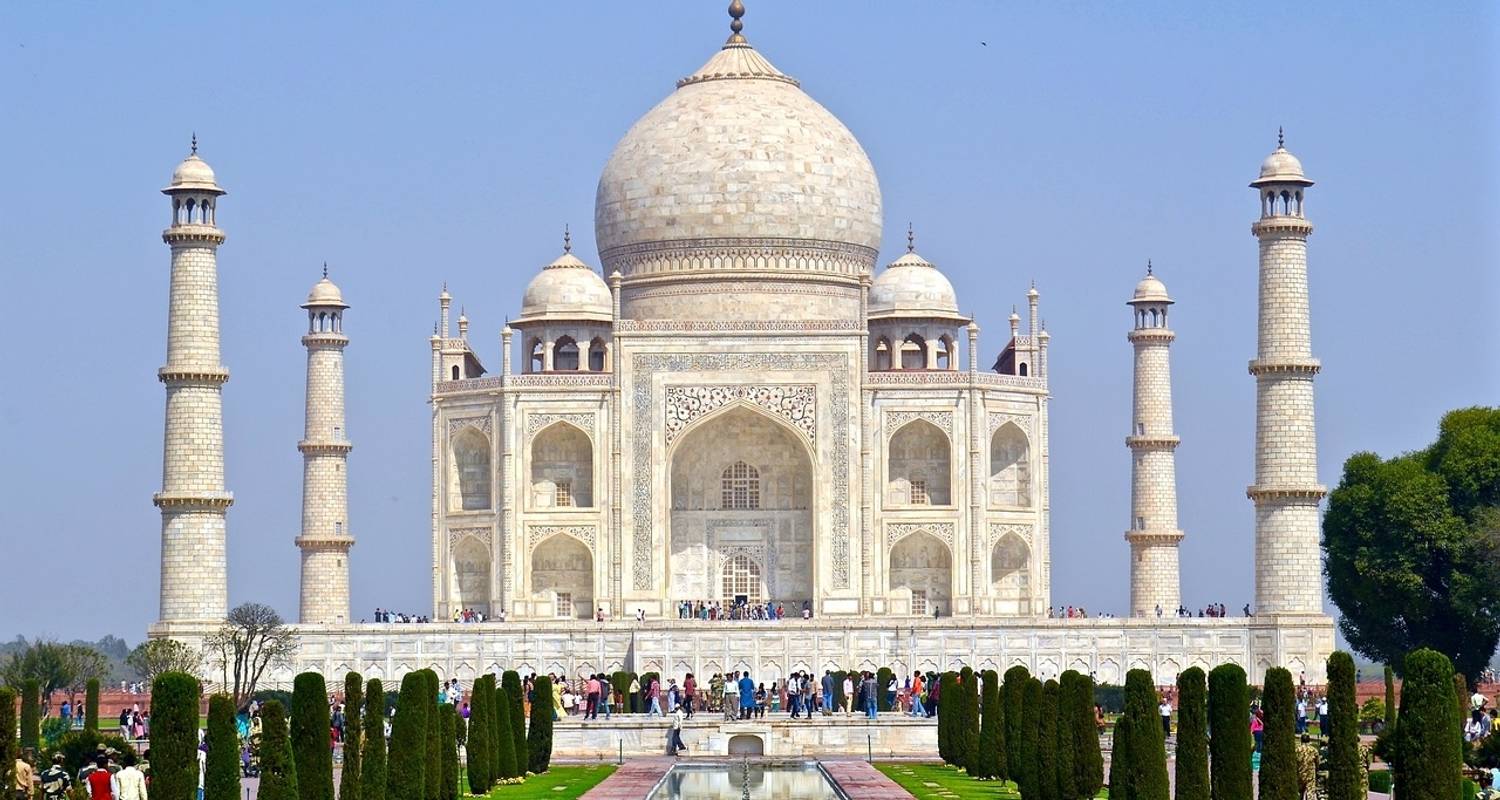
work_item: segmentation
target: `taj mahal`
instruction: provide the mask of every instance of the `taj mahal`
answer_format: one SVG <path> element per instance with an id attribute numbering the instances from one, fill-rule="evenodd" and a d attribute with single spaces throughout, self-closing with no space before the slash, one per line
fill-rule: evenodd
<path id="1" fill-rule="evenodd" d="M 1071 667 L 1118 684 L 1130 668 L 1150 669 L 1164 685 L 1187 667 L 1239 662 L 1255 681 L 1273 665 L 1320 683 L 1335 631 L 1322 607 L 1313 387 L 1320 366 L 1311 351 L 1304 196 L 1313 183 L 1281 142 L 1259 167 L 1246 217 L 1259 248 L 1259 348 L 1248 368 L 1257 390 L 1254 478 L 1243 513 L 1255 515 L 1255 616 L 1180 619 L 1177 511 L 1169 320 L 1174 300 L 1152 269 L 1121 291 L 1121 356 L 1134 355 L 1132 428 L 1119 431 L 1130 460 L 1131 502 L 1119 552 L 1091 555 L 1131 574 L 1128 618 L 1050 619 L 1054 542 L 1049 523 L 1049 341 L 1036 285 L 1011 285 L 1016 311 L 981 328 L 909 231 L 904 252 L 881 258 L 882 194 L 874 167 L 853 133 L 744 37 L 743 5 L 734 0 L 729 40 L 624 134 L 601 172 L 594 211 L 597 260 L 564 240 L 558 257 L 535 272 L 503 331 L 473 332 L 444 285 L 431 347 L 431 625 L 358 623 L 349 610 L 350 556 L 365 509 L 348 507 L 346 466 L 358 437 L 344 423 L 343 361 L 359 322 L 326 272 L 306 298 L 306 429 L 295 445 L 303 455 L 299 645 L 292 669 L 390 679 L 422 666 L 464 681 L 500 669 L 570 674 L 627 669 L 677 675 L 747 669 L 768 681 L 796 670 L 1028 668 L 1045 679 Z M 224 481 L 222 394 L 230 374 L 220 362 L 216 253 L 225 240 L 216 209 L 226 194 L 195 146 L 165 187 L 173 216 L 162 236 L 171 252 L 163 475 L 160 616 L 150 635 L 198 641 L 227 615 L 226 537 L 233 498 Z M 683 601 L 784 605 L 781 623 L 680 620 Z M 485 615 L 480 625 L 450 622 L 465 610 Z"/>

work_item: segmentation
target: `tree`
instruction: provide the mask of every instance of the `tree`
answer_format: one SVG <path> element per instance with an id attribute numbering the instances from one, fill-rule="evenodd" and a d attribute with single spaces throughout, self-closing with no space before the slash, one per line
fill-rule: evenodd
<path id="1" fill-rule="evenodd" d="M 1075 750 L 1073 779 L 1074 785 L 1073 797 L 1092 800 L 1103 786 L 1103 762 L 1094 713 L 1094 684 L 1090 676 L 1075 671 L 1064 672 L 1065 679 L 1069 672 L 1074 674 L 1070 709 L 1064 711 L 1072 720 L 1072 745 Z"/>
<path id="2" fill-rule="evenodd" d="M 491 704 L 494 711 L 491 742 L 499 768 L 498 778 L 514 778 L 523 777 L 527 766 L 516 753 L 511 732 L 513 730 L 511 716 L 513 705 L 506 690 L 502 687 L 491 689 Z"/>
<path id="3" fill-rule="evenodd" d="M 893 671 L 888 667 L 880 667 L 877 671 L 876 683 L 877 691 L 877 711 L 882 712 L 891 712 L 890 694 L 887 689 L 894 677 Z"/>
<path id="4" fill-rule="evenodd" d="M 420 672 L 414 671 L 403 676 L 388 750 L 387 769 L 387 800 L 425 800 L 426 728 L 426 679 Z"/>
<path id="5" fill-rule="evenodd" d="M 1043 700 L 1043 683 L 1035 677 L 1027 677 L 1021 709 L 1021 724 L 1019 735 L 1021 746 L 1017 751 L 1020 762 L 1014 764 L 1013 770 L 1022 800 L 1035 800 L 1041 797 L 1040 772 L 1037 766 L 1039 743 L 1040 717 Z"/>
<path id="6" fill-rule="evenodd" d="M 440 711 L 437 696 L 440 691 L 440 682 L 435 672 L 429 668 L 420 671 L 425 679 L 425 695 L 423 701 L 426 706 L 426 710 L 424 718 L 426 734 L 424 742 L 426 750 L 426 762 L 424 770 L 426 800 L 441 800 L 442 786 L 442 756 Z"/>
<path id="7" fill-rule="evenodd" d="M 1077 769 L 1076 762 L 1078 755 L 1074 731 L 1077 718 L 1071 713 L 1074 702 L 1073 695 L 1076 690 L 1075 682 L 1077 671 L 1068 670 L 1057 679 L 1056 716 L 1056 735 L 1057 760 L 1056 777 L 1057 797 L 1061 800 L 1076 800 Z"/>
<path id="8" fill-rule="evenodd" d="M 158 675 L 152 685 L 150 746 L 152 783 L 151 794 L 161 800 L 195 800 L 198 784 L 198 763 L 197 759 L 200 686 L 197 677 L 181 672 L 168 672 Z"/>
<path id="9" fill-rule="evenodd" d="M 1453 666 L 1448 657 L 1432 649 L 1420 649 L 1406 656 L 1400 698 L 1400 714 L 1396 736 L 1395 784 L 1396 796 L 1402 800 L 1449 800 L 1459 796 L 1461 763 L 1459 730 L 1461 724 L 1458 718 L 1453 686 Z"/>
<path id="10" fill-rule="evenodd" d="M 1409 651 L 1425 647 L 1447 654 L 1459 672 L 1475 675 L 1488 664 L 1500 639 L 1500 594 L 1493 591 L 1500 575 L 1500 408 L 1469 408 L 1444 415 L 1437 440 L 1428 449 L 1383 460 L 1373 453 L 1358 453 L 1345 461 L 1343 479 L 1331 494 L 1322 532 L 1329 594 L 1342 613 L 1339 626 L 1355 651 L 1392 665 L 1403 675 L 1402 657 Z"/>
<path id="11" fill-rule="evenodd" d="M 1048 680 L 1043 685 L 1038 720 L 1036 743 L 1037 797 L 1043 800 L 1060 800 L 1058 776 L 1060 772 L 1060 748 L 1058 738 L 1058 705 L 1059 685 L 1056 680 Z"/>
<path id="12" fill-rule="evenodd" d="M 1295 692 L 1291 673 L 1283 667 L 1272 667 L 1266 671 L 1263 690 L 1264 734 L 1257 796 L 1263 800 L 1297 800 L 1300 793 L 1296 759 L 1295 706 Z"/>
<path id="13" fill-rule="evenodd" d="M 1175 771 L 1175 800 L 1210 800 L 1207 724 L 1207 705 L 1205 675 L 1201 668 L 1191 667 L 1178 674 L 1178 726 Z"/>
<path id="14" fill-rule="evenodd" d="M 296 648 L 296 637 L 273 608 L 257 603 L 246 603 L 232 609 L 219 629 L 206 638 L 205 647 L 211 664 L 220 670 L 222 686 L 229 689 L 237 707 L 244 707 L 254 693 L 260 679 L 267 669 L 289 667 Z"/>
<path id="15" fill-rule="evenodd" d="M 972 668 L 965 666 L 960 670 L 954 696 L 943 695 L 944 702 L 954 699 L 956 708 L 959 712 L 956 722 L 956 740 L 957 748 L 955 752 L 956 763 L 972 774 L 977 765 L 978 741 L 978 695 L 976 691 L 976 677 Z"/>
<path id="16" fill-rule="evenodd" d="M 1384 721 L 1386 729 L 1394 729 L 1397 718 L 1397 703 L 1393 669 L 1388 663 L 1383 669 L 1385 689 L 1385 716 Z"/>
<path id="17" fill-rule="evenodd" d="M 467 781 L 472 795 L 486 794 L 494 781 L 491 772 L 494 760 L 491 751 L 489 716 L 492 712 L 489 706 L 489 695 L 484 689 L 485 681 L 493 676 L 485 675 L 476 679 L 471 690 L 469 728 L 466 744 Z"/>
<path id="18" fill-rule="evenodd" d="M 290 726 L 290 734 L 298 779 L 299 800 L 333 800 L 332 763 L 329 740 L 330 722 L 326 685 L 320 673 L 304 672 L 294 677 Z"/>
<path id="19" fill-rule="evenodd" d="M 1004 709 L 1000 699 L 998 674 L 993 670 L 984 670 L 981 675 L 982 689 L 981 711 L 982 717 L 979 738 L 977 764 L 971 775 L 984 781 L 1000 778 L 1003 755 Z"/>
<path id="20" fill-rule="evenodd" d="M 938 751 L 941 761 L 956 766 L 954 724 L 959 715 L 955 712 L 958 704 L 953 692 L 956 676 L 953 672 L 944 672 L 939 679 L 939 699 L 941 707 L 937 716 Z"/>
<path id="21" fill-rule="evenodd" d="M 1364 765 L 1359 752 L 1359 735 L 1357 725 L 1355 671 L 1354 661 L 1349 653 L 1339 651 L 1332 654 L 1327 661 L 1329 715 L 1333 720 L 1329 737 L 1327 761 L 1328 765 L 1327 800 L 1365 800 L 1367 791 Z"/>
<path id="22" fill-rule="evenodd" d="M 380 679 L 371 679 L 367 685 L 364 695 L 362 750 L 360 757 L 360 800 L 386 800 L 386 743 L 384 727 L 385 711 L 385 693 Z"/>
<path id="23" fill-rule="evenodd" d="M 261 711 L 262 731 L 258 754 L 260 774 L 257 800 L 299 800 L 296 766 L 292 751 L 292 744 L 283 707 L 279 701 L 271 700 L 264 704 Z"/>
<path id="24" fill-rule="evenodd" d="M 39 696 L 45 700 L 58 690 L 76 691 L 90 680 L 104 677 L 108 672 L 108 661 L 104 655 L 91 647 L 79 644 L 63 644 L 51 641 L 39 640 L 25 644 L 22 649 L 0 663 L 0 680 L 9 688 L 20 690 L 27 679 L 38 681 Z"/>
<path id="25" fill-rule="evenodd" d="M 443 703 L 439 708 L 440 733 L 442 749 L 441 756 L 442 763 L 441 774 L 442 779 L 440 800 L 457 800 L 459 795 L 458 778 L 458 752 L 456 734 L 456 715 L 454 707 L 449 703 Z"/>
<path id="26" fill-rule="evenodd" d="M 0 787 L 9 790 L 14 786 L 14 777 L 15 763 L 19 753 L 17 737 L 16 693 L 8 688 L 0 688 Z"/>
<path id="27" fill-rule="evenodd" d="M 1005 721 L 1004 742 L 1006 750 L 1002 777 L 1019 782 L 1018 775 L 1022 768 L 1019 752 L 1021 744 L 1022 706 L 1029 673 L 1025 666 L 1016 665 L 1006 670 L 1001 690 Z"/>
<path id="28" fill-rule="evenodd" d="M 550 764 L 552 745 L 553 715 L 552 688 L 551 679 L 547 676 L 538 676 L 534 683 L 535 700 L 531 706 L 527 746 L 529 756 L 528 771 L 537 774 L 545 772 Z"/>
<path id="29" fill-rule="evenodd" d="M 1130 752 L 1131 745 L 1129 739 L 1131 729 L 1120 720 L 1115 726 L 1111 738 L 1111 758 L 1108 776 L 1108 784 L 1110 797 L 1116 800 L 1132 800 L 1133 797 L 1129 783 L 1129 764 L 1124 754 Z"/>
<path id="30" fill-rule="evenodd" d="M 22 682 L 21 691 L 20 722 L 20 736 L 19 743 L 21 748 L 37 751 L 40 745 L 40 707 L 41 701 L 39 681 L 34 678 L 27 678 Z"/>
<path id="31" fill-rule="evenodd" d="M 1124 713 L 1117 725 L 1117 731 L 1124 728 L 1126 747 L 1123 752 L 1118 749 L 1112 754 L 1112 760 L 1119 759 L 1119 767 L 1111 770 L 1110 797 L 1128 800 L 1168 800 L 1169 794 L 1164 736 L 1157 711 L 1157 694 L 1151 674 L 1146 670 L 1132 669 L 1126 675 Z M 1251 796 L 1246 794 L 1240 800 Z"/>
<path id="32" fill-rule="evenodd" d="M 153 682 L 156 676 L 164 672 L 182 672 L 196 676 L 200 675 L 202 664 L 202 654 L 181 641 L 167 638 L 147 639 L 135 648 L 126 656 L 125 663 L 148 683 Z"/>
<path id="33" fill-rule="evenodd" d="M 502 687 L 510 704 L 510 721 L 512 729 L 514 758 L 516 765 L 516 776 L 523 776 L 529 761 L 527 751 L 526 722 L 524 700 L 524 688 L 518 672 L 514 670 L 508 670 L 503 673 Z M 631 702 L 639 703 L 638 696 Z"/>
<path id="34" fill-rule="evenodd" d="M 98 723 L 100 684 L 98 678 L 91 678 L 86 681 L 85 699 L 86 697 L 85 722 L 84 726 L 85 730 L 98 731 Z"/>
<path id="35" fill-rule="evenodd" d="M 1252 738 L 1249 731 L 1249 696 L 1244 669 L 1233 663 L 1216 666 L 1208 675 L 1208 710 L 1212 736 L 1210 740 L 1211 773 L 1211 800 L 1243 800 L 1252 796 Z"/>
<path id="36" fill-rule="evenodd" d="M 491 778 L 496 781 L 517 776 L 522 773 L 517 771 L 513 750 L 510 754 L 510 759 L 506 761 L 505 754 L 500 750 L 499 743 L 507 729 L 502 727 L 500 706 L 506 699 L 498 686 L 496 676 L 490 673 L 486 678 L 484 690 L 487 694 L 487 706 L 490 712 L 487 717 L 489 742 L 489 751 L 491 760 L 490 771 Z"/>
<path id="37" fill-rule="evenodd" d="M 209 700 L 208 717 L 204 741 L 207 748 L 204 776 L 204 800 L 240 800 L 241 783 L 240 751 L 233 700 L 224 694 L 215 694 Z"/>
<path id="38" fill-rule="evenodd" d="M 345 722 L 342 744 L 343 756 L 338 795 L 339 800 L 361 800 L 360 791 L 362 783 L 362 736 L 361 715 L 364 681 L 358 672 L 348 671 L 345 676 L 343 709 Z"/>

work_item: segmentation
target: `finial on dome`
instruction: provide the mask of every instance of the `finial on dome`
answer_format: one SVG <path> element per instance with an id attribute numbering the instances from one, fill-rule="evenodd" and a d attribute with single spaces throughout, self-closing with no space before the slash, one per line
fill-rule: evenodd
<path id="1" fill-rule="evenodd" d="M 198 146 L 196 136 L 196 132 L 193 132 L 191 138 L 191 155 L 196 155 Z"/>
<path id="2" fill-rule="evenodd" d="M 914 231 L 912 223 L 908 222 L 907 243 L 907 252 L 910 253 L 914 252 Z"/>
<path id="3" fill-rule="evenodd" d="M 1148 262 L 1147 275 L 1149 276 L 1153 274 L 1153 267 L 1152 262 L 1150 258 L 1148 258 Z"/>
<path id="4" fill-rule="evenodd" d="M 571 238 L 569 226 L 566 222 L 565 225 L 563 241 L 564 239 L 564 253 L 571 253 Z"/>
<path id="5" fill-rule="evenodd" d="M 1278 149 L 1284 149 L 1284 128 L 1278 125 Z"/>
<path id="6" fill-rule="evenodd" d="M 728 12 L 732 19 L 730 27 L 732 34 L 726 43 L 732 44 L 743 43 L 746 41 L 742 34 L 743 26 L 742 18 L 745 13 L 745 6 L 741 0 L 732 0 L 728 8 Z"/>
<path id="7" fill-rule="evenodd" d="M 324 279 L 328 278 L 328 266 L 326 260 L 323 263 L 322 276 Z"/>

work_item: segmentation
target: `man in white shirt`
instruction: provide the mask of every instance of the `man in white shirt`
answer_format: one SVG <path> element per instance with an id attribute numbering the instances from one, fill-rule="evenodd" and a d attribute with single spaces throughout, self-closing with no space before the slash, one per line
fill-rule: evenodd
<path id="1" fill-rule="evenodd" d="M 147 787 L 143 773 L 135 766 L 136 760 L 134 754 L 128 753 L 123 758 L 124 767 L 116 774 L 115 779 L 117 786 L 115 797 L 119 800 L 148 800 Z"/>
<path id="2" fill-rule="evenodd" d="M 1171 734 L 1171 722 L 1172 706 L 1170 702 L 1163 696 L 1159 705 L 1159 712 L 1161 719 L 1164 737 L 1169 738 Z"/>
<path id="3" fill-rule="evenodd" d="M 1307 733 L 1308 726 L 1307 721 L 1307 697 L 1304 695 L 1298 698 L 1296 705 L 1296 734 L 1301 735 Z"/>

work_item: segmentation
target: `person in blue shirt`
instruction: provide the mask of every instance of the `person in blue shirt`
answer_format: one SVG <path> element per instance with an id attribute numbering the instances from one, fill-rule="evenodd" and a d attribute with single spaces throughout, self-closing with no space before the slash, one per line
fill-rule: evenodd
<path id="1" fill-rule="evenodd" d="M 755 683 L 746 671 L 738 681 L 739 695 L 739 719 L 744 720 L 750 719 L 755 706 Z"/>
<path id="2" fill-rule="evenodd" d="M 822 705 L 823 713 L 827 715 L 832 713 L 834 689 L 834 679 L 831 674 L 831 671 L 825 670 L 825 674 L 821 681 Z"/>

